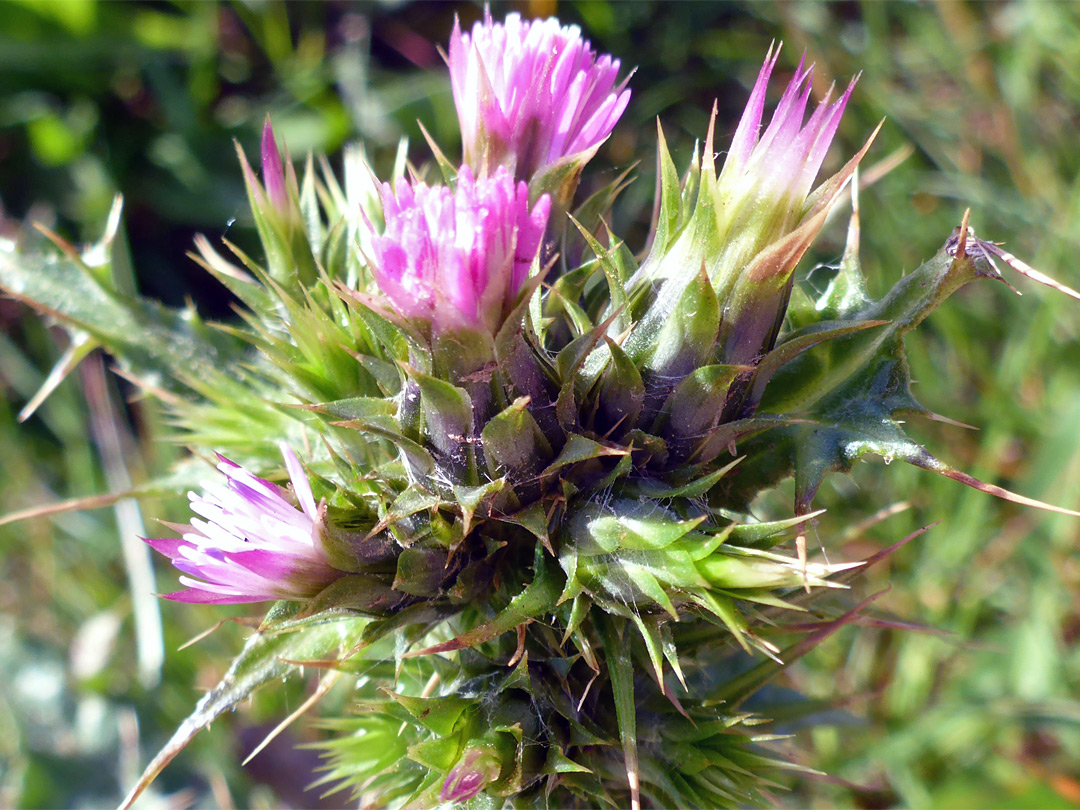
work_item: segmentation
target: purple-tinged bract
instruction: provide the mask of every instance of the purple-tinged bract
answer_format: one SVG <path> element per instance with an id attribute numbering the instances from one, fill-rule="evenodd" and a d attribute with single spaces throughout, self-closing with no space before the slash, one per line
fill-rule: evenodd
<path id="1" fill-rule="evenodd" d="M 379 288 L 402 317 L 429 326 L 437 333 L 456 331 L 497 331 L 529 273 L 543 238 L 550 209 L 549 197 L 542 196 L 531 209 L 527 185 L 516 182 L 502 166 L 492 176 L 477 180 L 465 165 L 458 174 L 456 188 L 399 182 L 395 193 L 388 184 L 383 185 L 384 233 L 372 240 L 374 271 Z"/>
<path id="2" fill-rule="evenodd" d="M 509 14 L 504 23 L 495 23 L 489 15 L 473 26 L 471 33 L 463 33 L 457 23 L 450 41 L 449 64 L 453 92 L 462 131 L 465 162 L 481 174 L 498 164 L 508 166 L 518 179 L 527 179 L 566 158 L 578 158 L 584 164 L 611 132 L 627 106 L 631 92 L 618 82 L 619 60 L 595 53 L 577 26 L 562 26 L 556 18 L 524 22 L 518 14 Z"/>
<path id="3" fill-rule="evenodd" d="M 445 779 L 440 792 L 440 799 L 445 802 L 463 802 L 473 798 L 486 786 L 499 777 L 501 768 L 497 755 L 487 747 L 478 747 L 467 750 Z"/>
<path id="4" fill-rule="evenodd" d="M 263 180 L 270 203 L 278 212 L 283 214 L 287 213 L 289 206 L 284 169 L 282 159 L 270 121 L 268 117 L 264 125 L 261 141 L 261 160 L 263 176 Z"/>
<path id="5" fill-rule="evenodd" d="M 282 443 L 281 447 L 292 484 L 293 495 L 221 456 L 218 468 L 226 477 L 226 482 L 206 485 L 202 494 L 189 493 L 192 511 L 197 515 L 179 538 L 145 539 L 150 546 L 169 557 L 182 574 L 179 582 L 187 588 L 164 596 L 180 602 L 221 604 L 279 600 L 302 600 L 314 596 L 344 573 L 331 566 L 322 550 L 319 513 L 307 477 L 292 450 Z"/>

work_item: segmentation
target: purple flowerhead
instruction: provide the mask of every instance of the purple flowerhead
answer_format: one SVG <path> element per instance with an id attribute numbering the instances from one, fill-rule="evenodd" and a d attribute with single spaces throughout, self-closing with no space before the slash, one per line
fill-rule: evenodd
<path id="1" fill-rule="evenodd" d="M 591 158 L 598 146 L 608 137 L 628 104 L 630 91 L 617 81 L 620 63 L 609 55 L 597 56 L 577 26 L 561 26 L 557 19 L 523 21 L 518 13 L 508 15 L 504 23 L 495 23 L 487 12 L 484 21 L 474 24 L 471 33 L 463 33 L 457 21 L 451 38 L 448 58 L 453 92 L 461 126 L 464 149 L 464 162 L 482 175 L 500 164 L 509 167 L 517 179 L 527 179 L 565 158 L 576 158 L 582 164 Z"/>
<path id="2" fill-rule="evenodd" d="M 399 181 L 396 194 L 387 183 L 383 187 L 384 233 L 372 239 L 374 272 L 379 288 L 402 317 L 430 327 L 435 334 L 460 331 L 486 331 L 494 333 L 505 319 L 537 256 L 550 211 L 550 200 L 545 194 L 530 210 L 526 183 L 517 183 L 503 166 L 487 177 L 476 180 L 468 167 L 463 165 L 458 173 L 456 189 Z"/>
<path id="3" fill-rule="evenodd" d="M 722 300 L 725 313 L 719 337 L 723 362 L 745 364 L 773 346 L 790 296 L 793 270 L 824 224 L 829 209 L 868 147 L 869 143 L 836 175 L 821 185 L 818 191 L 810 194 L 856 81 L 852 80 L 843 94 L 833 102 L 831 89 L 807 117 L 813 70 L 801 61 L 776 107 L 765 130 L 761 131 L 768 82 L 780 54 L 778 49 L 770 49 L 753 88 L 716 185 L 715 207 L 724 212 L 717 242 L 722 245 L 713 277 Z"/>
<path id="4" fill-rule="evenodd" d="M 284 599 L 301 600 L 314 596 L 344 573 L 331 566 L 322 550 L 318 511 L 307 477 L 292 450 L 283 443 L 281 448 L 292 484 L 292 494 L 221 456 L 218 468 L 225 476 L 225 482 L 206 485 L 202 494 L 188 493 L 192 510 L 196 515 L 178 538 L 145 539 L 150 546 L 170 558 L 174 566 L 184 574 L 178 579 L 187 589 L 164 595 L 168 599 L 192 603 L 226 604 Z"/>
<path id="5" fill-rule="evenodd" d="M 853 79 L 841 97 L 832 102 L 830 90 L 807 119 L 805 115 L 810 95 L 813 66 L 805 67 L 802 60 L 775 109 L 765 132 L 761 132 L 767 86 L 781 50 L 777 47 L 769 52 L 759 74 L 732 141 L 719 181 L 721 186 L 732 191 L 737 198 L 784 200 L 797 216 L 802 216 L 804 204 L 839 125 L 843 112 L 857 80 Z"/>
<path id="6" fill-rule="evenodd" d="M 445 802 L 462 802 L 474 798 L 488 784 L 498 779 L 501 771 L 501 761 L 492 748 L 488 746 L 479 746 L 468 749 L 447 776 L 440 792 L 440 799 Z"/>

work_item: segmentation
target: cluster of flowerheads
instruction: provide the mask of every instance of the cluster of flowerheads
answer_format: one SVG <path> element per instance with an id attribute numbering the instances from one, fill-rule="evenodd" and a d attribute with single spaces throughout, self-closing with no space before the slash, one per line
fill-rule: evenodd
<path id="1" fill-rule="evenodd" d="M 826 543 L 835 521 L 816 523 L 815 497 L 826 477 L 871 456 L 899 460 L 1002 498 L 1080 517 L 981 481 L 944 463 L 906 433 L 906 420 L 929 413 L 915 398 L 903 340 L 951 294 L 979 278 L 1004 279 L 996 261 L 1080 300 L 1079 296 L 961 225 L 935 254 L 873 299 L 860 266 L 857 167 L 874 136 L 829 178 L 818 179 L 855 84 L 811 104 L 812 68 L 800 63 L 770 114 L 767 96 L 780 51 L 768 50 L 730 144 L 715 144 L 716 117 L 680 172 L 659 129 L 652 232 L 638 252 L 607 225 L 632 170 L 578 193 L 584 168 L 616 130 L 631 98 L 619 61 L 596 53 L 574 25 L 486 16 L 467 31 L 455 24 L 446 53 L 464 152 L 456 166 L 432 143 L 433 160 L 414 170 L 402 143 L 390 182 L 382 184 L 356 144 L 345 149 L 341 178 L 326 161 L 308 160 L 301 176 L 266 124 L 262 141 L 262 179 L 239 154 L 263 260 L 227 244 L 233 258 L 197 238 L 198 262 L 237 297 L 240 322 L 207 329 L 193 309 L 175 310 L 121 288 L 110 264 L 121 211 L 118 198 L 102 241 L 82 251 L 56 237 L 62 256 L 14 242 L 0 251 L 0 292 L 30 303 L 69 333 L 70 347 L 27 412 L 88 352 L 101 347 L 169 413 L 172 437 L 219 458 L 217 479 L 189 497 L 192 516 L 169 537 L 145 540 L 180 570 L 178 602 L 208 605 L 276 601 L 215 688 L 208 690 L 125 799 L 125 810 L 195 733 L 264 685 L 296 672 L 328 672 L 311 701 L 341 682 L 332 703 L 355 710 L 324 719 L 322 786 L 354 790 L 365 808 L 682 807 L 737 808 L 770 804 L 778 760 L 760 726 L 775 707 L 789 730 L 812 706 L 751 700 L 776 674 L 870 606 L 836 591 L 908 540 L 858 562 L 825 560 L 806 547 L 808 537 Z M 850 182 L 852 211 L 841 259 L 798 282 L 795 271 Z M 197 458 L 142 491 L 173 486 Z M 743 654 L 768 658 L 747 667 Z"/>
<path id="2" fill-rule="evenodd" d="M 513 13 L 500 24 L 487 15 L 466 34 L 456 23 L 449 45 L 449 71 L 462 134 L 464 160 L 450 186 L 414 178 L 380 186 L 381 217 L 360 213 L 369 232 L 367 260 L 381 296 L 374 304 L 434 347 L 446 339 L 459 348 L 472 339 L 489 340 L 502 326 L 529 278 L 539 273 L 555 215 L 564 217 L 582 169 L 612 132 L 629 103 L 628 77 L 619 82 L 620 61 L 595 52 L 576 26 L 562 26 L 557 19 L 530 22 Z M 719 340 L 729 362 L 747 362 L 767 350 L 779 324 L 793 268 L 822 225 L 822 217 L 860 156 L 816 194 L 808 209 L 807 199 L 855 82 L 835 102 L 824 98 L 805 121 L 812 69 L 800 64 L 762 133 L 767 86 L 780 49 L 767 55 L 719 176 L 712 168 L 712 131 L 706 141 L 697 197 L 686 202 L 665 239 L 655 241 L 643 265 L 627 286 L 661 283 L 680 288 L 660 293 L 644 319 L 669 316 L 662 299 L 677 300 L 697 267 L 703 267 L 725 310 Z M 292 451 L 283 447 L 293 495 L 224 459 L 219 467 L 228 481 L 190 499 L 198 516 L 178 539 L 148 540 L 187 575 L 180 580 L 188 589 L 168 596 L 182 601 L 219 603 L 310 598 L 346 572 L 331 565 L 322 547 L 324 530 L 306 478 Z M 268 122 L 261 150 L 267 209 L 283 214 L 290 209 L 287 161 L 284 165 Z M 639 322 L 636 333 L 655 339 Z"/>
<path id="3" fill-rule="evenodd" d="M 448 51 L 449 73 L 462 130 L 463 160 L 456 167 L 432 144 L 436 167 L 379 183 L 357 147 L 344 155 L 344 189 L 329 166 L 306 168 L 302 184 L 267 124 L 262 145 L 262 183 L 240 155 L 266 266 L 234 250 L 243 268 L 200 243 L 201 263 L 240 298 L 245 325 L 217 344 L 176 315 L 167 336 L 127 359 L 151 376 L 166 368 L 181 394 L 168 402 L 190 442 L 228 453 L 217 465 L 225 480 L 189 496 L 194 517 L 171 538 L 147 540 L 183 573 L 177 601 L 214 604 L 279 600 L 217 688 L 206 696 L 178 734 L 206 725 L 262 683 L 309 664 L 355 674 L 360 711 L 329 723 L 323 784 L 355 788 L 370 806 L 581 806 L 740 807 L 767 803 L 764 771 L 777 765 L 744 702 L 779 670 L 865 608 L 813 598 L 819 588 L 838 588 L 888 550 L 861 564 L 809 559 L 804 541 L 822 480 L 869 454 L 899 459 L 1014 501 L 1044 506 L 951 469 L 906 435 L 903 420 L 924 410 L 912 395 L 902 338 L 953 292 L 976 278 L 1001 278 L 994 257 L 1037 280 L 1062 288 L 962 226 L 937 254 L 872 301 L 859 265 L 857 191 L 843 257 L 827 285 L 796 285 L 795 272 L 871 142 L 826 180 L 817 179 L 853 88 L 811 104 L 811 68 L 800 63 L 770 116 L 765 99 L 779 52 L 770 48 L 727 152 L 714 144 L 715 120 L 681 174 L 659 130 L 654 228 L 639 256 L 604 225 L 627 176 L 577 195 L 583 168 L 613 132 L 631 97 L 617 59 L 596 54 L 575 26 L 487 16 L 467 32 L 455 25 Z M 753 507 L 786 478 L 794 478 L 794 514 L 771 520 Z M 170 743 L 128 798 L 134 799 L 176 748 Z M 0 283 L 23 290 L 25 280 L 0 261 Z M 773 660 L 748 670 L 730 659 L 745 652 Z M 109 292 L 97 310 L 127 306 L 125 296 Z M 139 324 L 147 307 L 117 315 Z M 785 649 L 785 637 L 810 632 Z"/>

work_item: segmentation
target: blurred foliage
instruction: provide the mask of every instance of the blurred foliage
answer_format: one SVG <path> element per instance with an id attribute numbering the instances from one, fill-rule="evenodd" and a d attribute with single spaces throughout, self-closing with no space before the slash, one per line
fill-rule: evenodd
<path id="1" fill-rule="evenodd" d="M 122 191 L 133 285 L 174 305 L 190 295 L 209 317 L 227 318 L 230 299 L 184 256 L 196 231 L 252 245 L 232 139 L 252 156 L 267 113 L 295 158 L 312 151 L 334 155 L 348 139 L 360 137 L 383 168 L 403 134 L 419 145 L 418 118 L 448 155 L 458 154 L 455 116 L 438 46 L 446 41 L 456 12 L 466 24 L 483 12 L 473 4 L 19 2 L 0 5 L 0 236 L 33 219 L 77 241 L 98 237 L 114 193 Z M 908 4 L 591 2 L 516 6 L 581 24 L 596 46 L 637 67 L 629 112 L 588 172 L 600 183 L 637 160 L 639 180 L 625 194 L 613 227 L 641 247 L 654 183 L 655 117 L 660 116 L 676 162 L 685 165 L 717 99 L 719 144 L 730 135 L 769 41 L 783 39 L 782 67 L 790 72 L 803 50 L 817 65 L 816 90 L 863 72 L 830 160 L 852 153 L 882 116 L 888 120 L 866 166 L 910 143 L 913 156 L 862 193 L 864 266 L 879 291 L 933 253 L 970 205 L 977 232 L 1075 288 L 1080 276 L 1072 258 L 1080 247 L 1080 6 L 1037 2 Z M 867 463 L 820 495 L 827 512 L 810 541 L 852 560 L 935 519 L 941 523 L 873 574 L 884 610 L 943 633 L 869 627 L 847 630 L 793 668 L 790 685 L 824 702 L 820 726 L 796 732 L 789 754 L 839 779 L 802 782 L 777 802 L 789 806 L 1080 807 L 1080 528 L 1075 520 L 1020 509 L 912 469 Z M 0 525 L 0 807 L 112 806 L 156 748 L 222 672 L 246 631 L 230 623 L 189 651 L 175 648 L 223 616 L 222 609 L 164 604 L 164 665 L 157 680 L 136 645 L 129 571 L 118 536 L 132 517 L 110 508 Z M 1080 508 L 1080 312 L 1069 300 L 1020 281 L 1021 299 L 999 286 L 976 285 L 948 302 L 909 342 L 918 396 L 929 408 L 978 427 L 977 431 L 929 422 L 910 426 L 945 459 L 987 480 L 1070 508 Z M 16 419 L 63 349 L 46 326 L 11 301 L 0 301 L 0 513 L 107 491 L 116 479 L 98 420 L 117 426 L 125 473 L 138 483 L 179 457 L 159 416 L 92 361 L 62 384 L 26 423 Z M 311 752 L 267 751 L 241 775 L 238 752 L 299 705 L 314 681 L 273 691 L 203 735 L 166 771 L 147 807 L 175 790 L 180 806 L 310 806 Z M 838 260 L 843 232 L 840 216 L 803 268 Z M 863 533 L 848 530 L 883 507 L 904 500 L 912 507 Z M 144 500 L 144 514 L 182 520 L 185 504 Z"/>

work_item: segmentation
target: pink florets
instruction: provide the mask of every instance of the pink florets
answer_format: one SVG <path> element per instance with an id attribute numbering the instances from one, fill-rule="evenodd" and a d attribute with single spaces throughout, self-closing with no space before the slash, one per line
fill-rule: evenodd
<path id="1" fill-rule="evenodd" d="M 530 210 L 527 185 L 516 182 L 502 166 L 492 177 L 476 180 L 467 166 L 460 168 L 456 189 L 420 183 L 398 183 L 396 195 L 388 184 L 383 185 L 384 234 L 373 239 L 374 271 L 377 283 L 399 314 L 408 319 L 431 324 L 436 331 L 471 330 L 495 331 L 507 314 L 537 255 L 545 230 L 551 204 L 546 194 Z"/>
<path id="2" fill-rule="evenodd" d="M 760 133 L 768 82 L 779 55 L 779 48 L 771 49 L 761 69 L 735 134 L 720 178 L 721 184 L 730 183 L 741 185 L 739 181 L 744 180 L 747 187 L 752 187 L 755 196 L 787 197 L 800 207 L 809 193 L 838 127 L 846 104 L 855 86 L 854 78 L 842 96 L 830 103 L 831 89 L 804 124 L 804 117 L 810 94 L 813 66 L 805 67 L 802 61 L 775 109 L 764 133 Z"/>
<path id="3" fill-rule="evenodd" d="M 440 791 L 440 799 L 445 802 L 462 802 L 470 800 L 480 793 L 488 784 L 498 778 L 500 771 L 500 764 L 493 752 L 485 748 L 475 748 L 467 751 L 447 776 Z"/>
<path id="4" fill-rule="evenodd" d="M 269 116 L 264 125 L 261 142 L 261 158 L 264 184 L 267 196 L 272 206 L 280 213 L 285 213 L 288 209 L 289 203 L 287 193 L 284 169 L 282 159 L 270 121 Z"/>
<path id="5" fill-rule="evenodd" d="M 308 480 L 292 450 L 281 444 L 298 507 L 283 489 L 221 456 L 218 468 L 226 477 L 225 483 L 207 485 L 203 494 L 189 493 L 192 511 L 200 517 L 193 518 L 180 538 L 145 539 L 150 546 L 169 557 L 182 574 L 179 582 L 187 588 L 164 596 L 175 601 L 219 604 L 311 598 L 344 573 L 330 566 L 320 544 L 317 509 Z"/>
<path id="6" fill-rule="evenodd" d="M 498 164 L 510 166 L 516 177 L 526 179 L 565 157 L 583 155 L 585 159 L 608 137 L 628 104 L 630 92 L 617 82 L 620 62 L 605 54 L 598 57 L 577 26 L 561 26 L 557 19 L 526 22 L 517 14 L 509 14 L 504 23 L 494 23 L 488 14 L 466 35 L 456 22 L 449 49 L 449 65 L 454 96 L 462 131 L 465 162 L 480 172 Z"/>

